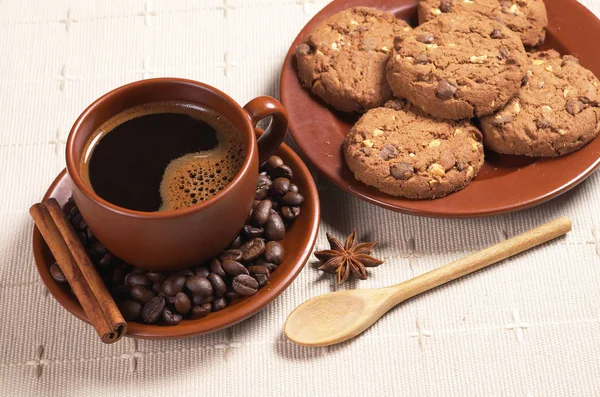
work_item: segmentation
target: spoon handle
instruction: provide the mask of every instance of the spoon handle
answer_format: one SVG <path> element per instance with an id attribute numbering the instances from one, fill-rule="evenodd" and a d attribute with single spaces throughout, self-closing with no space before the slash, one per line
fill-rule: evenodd
<path id="1" fill-rule="evenodd" d="M 478 270 L 563 235 L 571 230 L 572 222 L 566 217 L 561 217 L 536 228 L 475 253 L 469 255 L 409 280 L 390 287 L 393 291 L 390 304 L 395 305 L 407 299 Z"/>

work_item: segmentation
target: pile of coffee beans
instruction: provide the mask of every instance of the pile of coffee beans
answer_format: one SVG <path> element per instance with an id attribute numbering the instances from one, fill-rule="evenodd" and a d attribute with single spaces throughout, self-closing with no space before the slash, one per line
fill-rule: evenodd
<path id="1" fill-rule="evenodd" d="M 254 203 L 243 229 L 226 250 L 208 262 L 192 268 L 177 272 L 165 272 L 149 271 L 129 265 L 110 253 L 95 237 L 72 200 L 64 208 L 77 233 L 126 320 L 161 325 L 174 325 L 185 319 L 197 319 L 224 308 L 235 299 L 251 296 L 268 283 L 271 274 L 284 260 L 284 247 L 278 242 L 285 237 L 286 227 L 299 215 L 304 199 L 297 186 L 291 183 L 293 176 L 292 170 L 277 156 L 271 156 L 261 169 L 257 184 Z M 51 276 L 59 283 L 67 283 L 58 265 L 54 263 L 50 267 Z"/>

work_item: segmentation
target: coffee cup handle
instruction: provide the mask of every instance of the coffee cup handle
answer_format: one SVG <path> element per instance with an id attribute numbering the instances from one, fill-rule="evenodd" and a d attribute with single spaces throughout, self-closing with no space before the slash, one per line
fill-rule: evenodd
<path id="1" fill-rule="evenodd" d="M 286 135 L 288 127 L 288 116 L 286 111 L 282 104 L 274 98 L 267 96 L 261 96 L 252 100 L 243 107 L 248 116 L 254 128 L 256 128 L 258 122 L 267 116 L 272 116 L 272 120 L 266 130 L 257 140 L 259 156 L 259 164 L 264 163 L 275 151 L 282 143 Z"/>

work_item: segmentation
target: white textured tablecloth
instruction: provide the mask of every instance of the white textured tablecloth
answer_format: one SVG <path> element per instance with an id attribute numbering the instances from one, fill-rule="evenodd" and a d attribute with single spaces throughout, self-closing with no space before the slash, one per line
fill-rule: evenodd
<path id="1" fill-rule="evenodd" d="M 242 104 L 261 94 L 277 96 L 280 67 L 290 43 L 309 18 L 327 3 L 323 0 L 108 0 L 0 1 L 0 394 L 7 396 L 151 396 L 155 395 L 208 396 L 499 396 L 600 395 L 600 174 L 596 173 L 579 187 L 551 202 L 528 211 L 479 220 L 434 220 L 401 215 L 366 204 L 320 179 L 323 220 L 317 248 L 326 247 L 325 230 L 343 237 L 355 226 L 366 234 L 360 237 L 380 242 L 376 252 L 387 263 L 373 271 L 370 280 L 348 284 L 342 288 L 378 287 L 396 283 L 564 214 L 574 219 L 574 230 L 564 239 L 482 271 L 403 304 L 354 341 L 329 348 L 303 348 L 290 343 L 282 334 L 282 324 L 290 310 L 310 297 L 338 289 L 333 277 L 321 275 L 310 262 L 292 285 L 280 297 L 254 317 L 227 330 L 202 337 L 176 341 L 138 341 L 127 338 L 114 345 L 102 345 L 93 329 L 69 314 L 47 293 L 34 267 L 31 246 L 32 223 L 26 209 L 40 198 L 64 164 L 64 142 L 72 122 L 89 103 L 110 89 L 138 79 L 159 76 L 179 76 L 207 82 L 229 93 Z M 598 0 L 586 0 L 587 6 L 600 13 Z"/>

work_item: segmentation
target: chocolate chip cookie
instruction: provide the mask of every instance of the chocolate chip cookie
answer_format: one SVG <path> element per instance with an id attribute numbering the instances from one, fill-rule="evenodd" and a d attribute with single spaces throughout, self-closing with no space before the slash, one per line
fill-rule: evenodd
<path id="1" fill-rule="evenodd" d="M 518 36 L 501 23 L 488 19 L 477 14 L 449 14 L 442 15 L 394 39 L 394 49 L 387 66 L 387 78 L 395 95 L 406 99 L 432 116 L 456 120 L 487 115 L 503 107 L 510 99 L 516 95 L 527 69 L 527 57 L 522 43 Z"/>
<path id="2" fill-rule="evenodd" d="M 343 146 L 346 163 L 353 172 L 356 179 L 391 195 L 417 199 L 441 197 L 463 188 L 477 175 L 483 163 L 484 157 L 481 132 L 467 121 L 453 121 L 433 119 L 404 101 L 391 101 L 384 107 L 370 110 L 360 118 L 346 137 Z"/>
<path id="3" fill-rule="evenodd" d="M 553 50 L 529 54 L 529 68 L 518 96 L 513 99 L 501 110 L 495 114 L 481 119 L 481 127 L 484 134 L 484 142 L 487 147 L 499 153 L 551 157 L 564 155 L 579 149 L 596 137 L 600 129 L 600 114 L 598 90 L 600 82 L 592 72 L 581 66 L 575 57 L 567 55 L 561 57 L 559 53 Z"/>
<path id="4" fill-rule="evenodd" d="M 385 66 L 391 52 L 394 36 L 412 29 L 402 20 L 396 19 L 393 14 L 372 8 L 359 7 L 347 9 L 328 18 L 319 25 L 296 49 L 296 56 L 300 78 L 304 86 L 336 109 L 349 112 L 354 111 L 363 112 L 368 109 L 381 106 L 393 96 L 385 77 Z"/>
<path id="5" fill-rule="evenodd" d="M 510 29 L 519 35 L 525 47 L 533 47 L 541 45 L 545 38 L 545 29 L 548 23 L 546 8 L 543 0 L 420 0 L 418 10 L 419 23 L 423 23 L 446 13 L 459 13 L 474 12 L 491 19 L 494 19 L 503 23 Z"/>

